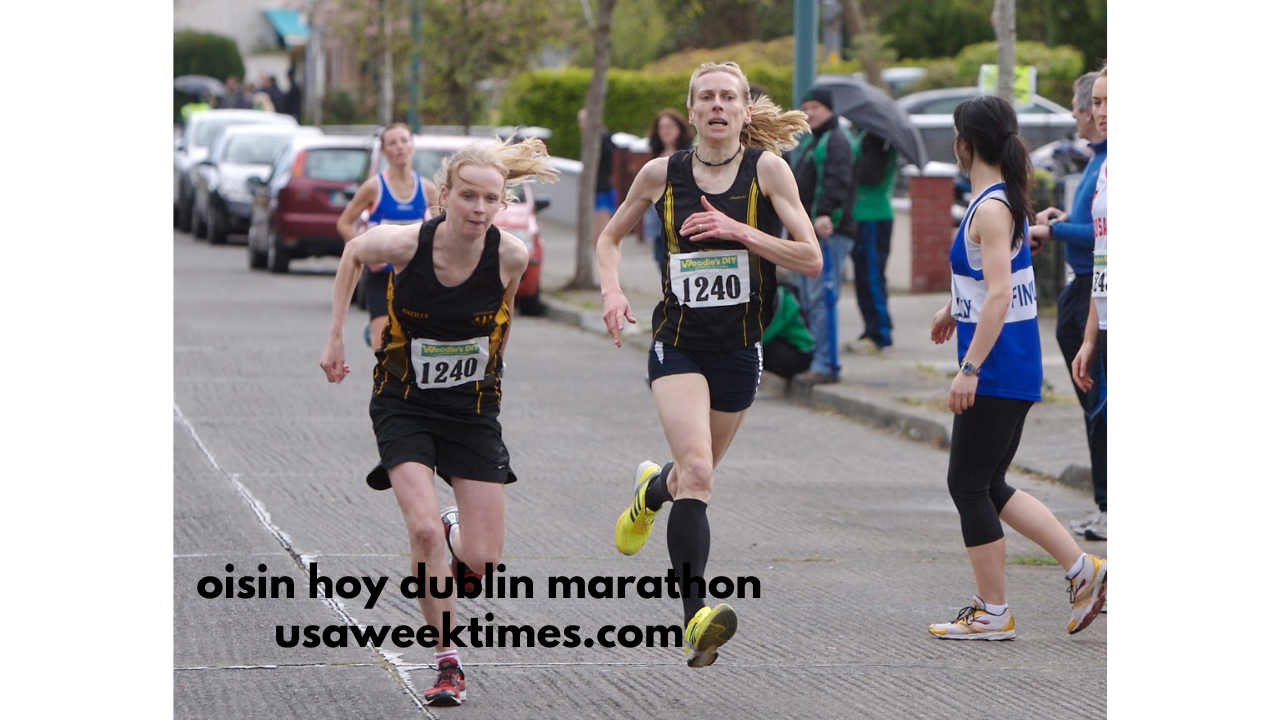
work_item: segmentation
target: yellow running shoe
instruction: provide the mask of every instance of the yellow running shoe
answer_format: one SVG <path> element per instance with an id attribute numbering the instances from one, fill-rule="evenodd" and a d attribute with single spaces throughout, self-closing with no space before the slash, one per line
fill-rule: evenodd
<path id="1" fill-rule="evenodd" d="M 663 468 L 653 462 L 646 460 L 638 466 L 635 476 L 635 486 L 632 503 L 618 518 L 615 528 L 615 543 L 618 550 L 625 555 L 634 555 L 643 547 L 649 537 L 657 511 L 646 509 L 644 498 L 650 480 L 657 477 Z"/>
<path id="2" fill-rule="evenodd" d="M 697 668 L 708 666 L 714 663 L 718 657 L 717 649 L 729 641 L 737 631 L 737 617 L 732 607 L 725 603 L 721 603 L 713 607 L 702 607 L 690 621 L 684 635 L 684 648 L 688 656 L 687 663 L 689 667 Z"/>

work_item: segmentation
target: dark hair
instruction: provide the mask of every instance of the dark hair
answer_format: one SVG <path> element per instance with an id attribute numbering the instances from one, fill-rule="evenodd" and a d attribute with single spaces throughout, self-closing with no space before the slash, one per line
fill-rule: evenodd
<path id="1" fill-rule="evenodd" d="M 1015 240 L 1022 236 L 1024 225 L 1032 214 L 1030 198 L 1031 164 L 1027 145 L 1018 133 L 1017 113 L 1008 102 L 996 96 L 979 95 L 964 100 L 955 108 L 953 119 L 958 139 L 964 139 L 971 151 L 988 164 L 998 167 L 1005 184 L 1005 192 L 1013 219 Z"/>
<path id="2" fill-rule="evenodd" d="M 682 114 L 674 108 L 665 108 L 658 113 L 653 122 L 648 137 L 650 149 L 655 158 L 661 154 L 665 148 L 658 131 L 660 122 L 664 116 L 674 120 L 679 128 L 679 136 L 676 142 L 676 150 L 688 149 L 692 144 L 692 132 Z"/>
<path id="3" fill-rule="evenodd" d="M 382 130 L 379 134 L 379 139 L 380 147 L 385 148 L 385 138 L 388 132 L 395 129 L 404 129 L 409 135 L 412 143 L 413 136 L 413 132 L 406 123 L 400 122 L 395 122 Z"/>

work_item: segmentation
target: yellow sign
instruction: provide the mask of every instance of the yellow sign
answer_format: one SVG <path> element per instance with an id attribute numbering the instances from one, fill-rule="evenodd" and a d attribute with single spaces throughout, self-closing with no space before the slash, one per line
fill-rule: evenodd
<path id="1" fill-rule="evenodd" d="M 1012 92 L 1013 96 L 1012 100 L 1015 107 L 1020 109 L 1030 106 L 1036 90 L 1036 68 L 1032 66 L 1015 66 Z M 979 89 L 983 94 L 996 95 L 998 82 L 998 65 L 985 64 L 980 67 L 978 85 Z"/>

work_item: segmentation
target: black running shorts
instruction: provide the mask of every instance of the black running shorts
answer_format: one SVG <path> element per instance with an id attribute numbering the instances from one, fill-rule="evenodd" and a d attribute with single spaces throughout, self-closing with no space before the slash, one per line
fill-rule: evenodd
<path id="1" fill-rule="evenodd" d="M 739 412 L 747 409 L 751 406 L 760 383 L 763 366 L 763 356 L 760 344 L 721 353 L 679 350 L 658 341 L 652 343 L 649 355 L 648 368 L 650 382 L 669 375 L 694 373 L 705 376 L 710 392 L 711 409 L 721 412 Z"/>
<path id="2" fill-rule="evenodd" d="M 395 398 L 373 395 L 370 402 L 370 414 L 381 460 L 366 478 L 367 485 L 377 490 L 389 489 L 391 485 L 387 469 L 404 462 L 416 462 L 425 465 L 451 485 L 453 477 L 505 484 L 515 482 L 517 478 L 510 468 L 509 455 L 501 434 L 501 428 L 496 416 L 478 416 L 464 420 L 448 417 L 423 406 Z"/>

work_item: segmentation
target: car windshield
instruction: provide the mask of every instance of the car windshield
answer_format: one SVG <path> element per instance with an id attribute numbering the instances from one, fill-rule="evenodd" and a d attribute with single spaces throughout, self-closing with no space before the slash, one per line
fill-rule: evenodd
<path id="1" fill-rule="evenodd" d="M 194 142 L 195 146 L 201 148 L 208 147 L 220 132 L 227 127 L 234 125 L 238 125 L 248 123 L 248 119 L 219 119 L 217 120 L 205 120 L 198 125 L 195 130 L 195 138 Z"/>
<path id="2" fill-rule="evenodd" d="M 434 182 L 436 174 L 442 162 L 450 153 L 445 151 L 425 149 L 415 149 L 413 161 L 413 169 L 418 172 L 421 176 Z M 523 186 L 518 185 L 509 189 L 515 198 L 514 202 L 523 203 L 526 199 Z M 388 169 L 389 163 L 384 155 L 380 160 L 380 172 Z"/>
<path id="3" fill-rule="evenodd" d="M 325 148 L 307 150 L 304 173 L 306 177 L 321 180 L 348 182 L 357 182 L 365 176 L 367 162 L 369 154 L 367 150 L 359 148 Z"/>
<path id="4" fill-rule="evenodd" d="M 258 135 L 246 134 L 229 138 L 223 152 L 222 161 L 230 163 L 257 164 L 271 164 L 278 152 L 291 142 L 291 135 Z"/>

